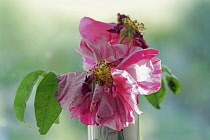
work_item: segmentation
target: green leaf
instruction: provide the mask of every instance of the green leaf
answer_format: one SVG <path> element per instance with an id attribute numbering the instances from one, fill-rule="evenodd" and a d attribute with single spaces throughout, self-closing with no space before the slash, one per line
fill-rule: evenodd
<path id="1" fill-rule="evenodd" d="M 49 72 L 40 83 L 38 87 L 37 88 L 35 99 L 35 113 L 37 124 L 38 128 L 39 126 L 39 131 L 41 135 L 43 135 L 47 133 L 52 125 L 56 120 L 61 112 L 62 109 L 61 109 L 57 100 L 54 96 L 54 95 L 58 88 L 57 81 L 57 76 L 55 73 L 51 72 Z"/>
<path id="2" fill-rule="evenodd" d="M 60 123 L 59 120 L 59 116 L 54 122 L 55 124 L 59 124 Z"/>
<path id="3" fill-rule="evenodd" d="M 161 84 L 161 88 L 155 93 L 152 94 L 156 94 L 158 98 L 158 103 L 160 103 L 164 100 L 166 93 L 166 89 L 165 84 L 163 79 L 162 78 Z"/>
<path id="4" fill-rule="evenodd" d="M 165 73 L 166 73 L 170 75 L 172 74 L 171 70 L 165 65 L 162 65 L 162 72 Z"/>
<path id="5" fill-rule="evenodd" d="M 156 92 L 149 95 L 145 95 L 146 98 L 153 107 L 157 109 L 160 109 L 160 105 L 159 104 L 163 101 L 166 94 L 166 90 L 164 82 L 164 81 L 162 78 L 161 84 L 161 88 Z"/>
<path id="6" fill-rule="evenodd" d="M 37 87 L 35 88 L 37 88 L 45 76 L 46 76 L 47 72 L 46 72 L 40 76 L 37 82 Z"/>
<path id="7" fill-rule="evenodd" d="M 35 84 L 39 78 L 44 72 L 45 71 L 39 70 L 32 72 L 27 75 L 22 81 L 19 86 L 17 90 L 16 95 L 14 102 L 14 111 L 16 116 L 19 121 L 24 123 L 27 127 L 28 125 L 24 120 L 24 115 L 26 106 L 26 102 L 27 102 L 31 94 L 33 88 Z"/>
<path id="8" fill-rule="evenodd" d="M 178 94 L 181 90 L 182 85 L 181 84 L 179 80 L 173 75 L 171 71 L 168 67 L 163 65 L 162 67 L 162 71 L 164 75 L 163 74 L 163 78 L 161 82 L 161 88 L 156 92 L 149 95 L 145 95 L 145 96 L 149 102 L 154 108 L 159 109 L 160 109 L 160 108 L 159 104 L 164 100 L 166 93 L 166 88 L 165 84 L 164 79 L 166 79 L 167 84 L 171 90 L 172 90 L 174 94 Z"/>
<path id="9" fill-rule="evenodd" d="M 146 95 L 144 95 L 148 101 L 154 108 L 159 109 L 160 109 L 159 102 L 157 95 L 158 94 L 153 93 L 152 94 Z"/>
<path id="10" fill-rule="evenodd" d="M 182 86 L 181 82 L 179 81 L 177 77 L 173 74 L 172 73 L 170 69 L 166 66 L 162 66 L 162 70 L 165 75 L 165 78 L 168 86 L 171 91 L 175 94 L 179 94 L 181 92 Z"/>
<path id="11" fill-rule="evenodd" d="M 175 94 L 179 94 L 181 92 L 182 86 L 181 82 L 179 81 L 177 77 L 173 75 L 168 75 L 167 73 L 166 78 L 166 80 L 168 84 L 168 86 L 173 93 Z"/>

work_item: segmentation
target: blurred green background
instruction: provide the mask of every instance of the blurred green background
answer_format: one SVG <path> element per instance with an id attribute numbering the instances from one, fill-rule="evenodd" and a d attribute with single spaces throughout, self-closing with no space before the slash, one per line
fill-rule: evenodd
<path id="1" fill-rule="evenodd" d="M 136 19 L 141 22 L 145 23 L 147 30 L 146 29 L 145 39 L 150 46 L 161 51 L 160 57 L 163 63 L 170 67 L 183 83 L 183 89 L 181 94 L 175 96 L 169 90 L 165 99 L 161 105 L 161 110 L 156 110 L 146 101 L 144 97 L 140 97 L 140 108 L 144 113 L 140 116 L 141 132 L 141 140 L 208 140 L 210 137 L 210 121 L 209 90 L 210 84 L 209 80 L 210 76 L 210 48 L 209 44 L 210 38 L 210 0 L 150 0 L 146 1 L 134 0 L 125 1 L 119 0 L 114 1 L 112 0 L 101 1 L 93 0 L 79 0 L 75 1 L 69 0 L 0 0 L 0 140 L 87 140 L 87 127 L 77 120 L 71 120 L 68 111 L 62 111 L 60 119 L 60 124 L 52 126 L 47 135 L 43 136 L 39 135 L 35 122 L 35 118 L 33 109 L 34 93 L 28 103 L 25 118 L 32 128 L 27 128 L 15 118 L 13 111 L 13 102 L 16 90 L 23 77 L 30 72 L 39 69 L 49 71 L 55 71 L 61 74 L 78 70 L 82 70 L 82 58 L 75 52 L 80 38 L 78 27 L 81 18 L 87 16 L 105 22 L 116 22 L 116 15 L 118 12 L 129 15 L 132 19 Z"/>

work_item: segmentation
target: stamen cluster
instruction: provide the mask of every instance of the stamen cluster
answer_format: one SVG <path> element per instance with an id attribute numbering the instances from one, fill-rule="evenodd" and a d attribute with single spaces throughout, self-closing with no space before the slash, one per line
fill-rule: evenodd
<path id="1" fill-rule="evenodd" d="M 136 20 L 133 21 L 129 18 L 131 17 L 126 16 L 125 18 L 122 18 L 122 22 L 125 24 L 129 25 L 131 27 L 136 31 L 140 33 L 141 33 L 145 32 L 143 31 L 147 29 L 145 28 L 143 23 L 138 23 L 138 21 Z"/>
<path id="2" fill-rule="evenodd" d="M 112 84 L 113 80 L 113 78 L 110 71 L 113 66 L 114 65 L 112 65 L 105 60 L 102 61 L 96 65 L 93 69 L 92 69 L 88 71 L 94 74 L 93 82 L 94 81 L 96 83 L 98 83 L 109 86 Z"/>

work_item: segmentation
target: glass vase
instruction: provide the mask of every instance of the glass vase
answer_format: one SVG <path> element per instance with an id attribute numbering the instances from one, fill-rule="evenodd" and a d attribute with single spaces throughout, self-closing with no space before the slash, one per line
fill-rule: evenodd
<path id="1" fill-rule="evenodd" d="M 127 127 L 121 130 L 122 131 L 117 131 L 107 127 L 103 126 L 88 126 L 88 140 L 140 140 L 140 136 L 139 119 L 139 115 L 135 115 L 136 120 L 135 123 L 136 124 L 131 124 Z"/>

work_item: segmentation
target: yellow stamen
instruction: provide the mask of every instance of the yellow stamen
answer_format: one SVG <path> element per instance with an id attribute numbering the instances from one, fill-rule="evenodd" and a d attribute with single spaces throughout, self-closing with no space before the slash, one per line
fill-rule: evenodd
<path id="1" fill-rule="evenodd" d="M 131 17 L 125 17 L 127 18 L 123 18 L 122 21 L 123 23 L 128 25 L 134 29 L 136 31 L 140 33 L 141 33 L 145 32 L 143 31 L 147 29 L 145 28 L 143 23 L 138 23 L 138 21 L 136 20 L 133 21 L 129 18 Z"/>
<path id="2" fill-rule="evenodd" d="M 94 75 L 94 82 L 97 83 L 102 83 L 108 86 L 112 84 L 113 80 L 112 76 L 110 72 L 110 71 L 113 66 L 113 65 L 110 64 L 105 61 L 102 61 L 98 64 L 92 69 L 89 71 L 92 72 Z"/>

